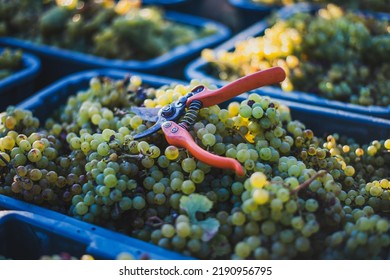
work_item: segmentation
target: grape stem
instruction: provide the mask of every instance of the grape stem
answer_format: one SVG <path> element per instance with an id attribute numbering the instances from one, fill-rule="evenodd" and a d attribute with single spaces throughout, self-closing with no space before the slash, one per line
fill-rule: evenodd
<path id="1" fill-rule="evenodd" d="M 247 138 L 246 140 L 246 137 L 239 131 L 235 129 L 229 128 L 226 129 L 232 134 L 238 134 L 242 139 L 244 141 L 247 143 L 251 143 L 250 140 L 249 142 Z"/>
<path id="2" fill-rule="evenodd" d="M 164 223 L 164 221 L 160 218 L 157 216 L 152 216 L 147 219 L 146 224 L 151 226 L 154 227 L 159 227 L 163 225 Z"/>
<path id="3" fill-rule="evenodd" d="M 326 170 L 320 170 L 314 175 L 310 178 L 302 183 L 303 184 L 298 185 L 295 189 L 291 190 L 291 194 L 297 194 L 300 190 L 308 187 L 316 178 L 324 176 L 327 172 Z"/>
<path id="4" fill-rule="evenodd" d="M 117 157 L 120 158 L 122 159 L 123 157 L 124 159 L 129 158 L 135 158 L 139 160 L 143 159 L 145 156 L 144 154 L 140 153 L 141 154 L 133 155 L 127 154 L 123 154 Z"/>
<path id="5" fill-rule="evenodd" d="M 11 164 L 0 154 L 0 158 L 5 164 L 8 168 L 14 170 L 17 177 L 20 179 L 20 177 L 15 167 Z"/>

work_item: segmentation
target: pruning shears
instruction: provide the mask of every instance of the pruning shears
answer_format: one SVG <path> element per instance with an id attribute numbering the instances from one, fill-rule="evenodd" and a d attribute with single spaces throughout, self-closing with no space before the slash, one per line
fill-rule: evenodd
<path id="1" fill-rule="evenodd" d="M 248 91 L 264 86 L 281 82 L 285 79 L 286 75 L 284 71 L 281 67 L 273 67 L 268 69 L 254 73 L 236 80 L 216 90 L 211 90 L 203 85 L 196 86 L 189 93 L 178 100 L 161 108 L 155 108 L 132 107 L 133 112 L 140 115 L 145 120 L 150 120 L 155 121 L 154 125 L 142 132 L 133 136 L 133 139 L 136 140 L 147 137 L 155 133 L 161 129 L 165 135 L 167 142 L 171 145 L 187 149 L 195 158 L 211 166 L 224 169 L 230 169 L 235 171 L 237 175 L 242 176 L 245 174 L 245 170 L 237 160 L 216 155 L 209 152 L 197 145 L 188 131 L 196 121 L 200 109 L 221 103 Z M 151 118 L 151 110 L 155 112 Z M 158 110 L 156 115 L 156 109 Z"/>

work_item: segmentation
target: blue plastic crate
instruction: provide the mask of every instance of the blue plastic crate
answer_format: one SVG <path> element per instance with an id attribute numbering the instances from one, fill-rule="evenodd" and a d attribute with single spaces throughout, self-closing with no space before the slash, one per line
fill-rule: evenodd
<path id="1" fill-rule="evenodd" d="M 240 19 L 244 27 L 246 27 L 256 22 L 269 15 L 273 12 L 281 8 L 281 6 L 275 5 L 269 5 L 258 3 L 248 0 L 228 0 L 228 3 L 236 9 L 240 17 Z"/>
<path id="2" fill-rule="evenodd" d="M 0 196 L 0 207 L 4 209 L 17 209 L 15 210 L 0 210 L 0 237 L 2 241 L 0 244 L 0 255 L 6 258 L 13 259 L 21 259 L 25 260 L 38 259 L 44 255 L 51 255 L 63 253 L 67 253 L 74 257 L 79 258 L 85 254 L 91 255 L 96 259 L 116 259 L 120 253 L 129 253 L 133 255 L 135 259 L 139 259 L 143 258 L 156 260 L 173 259 L 191 259 L 176 253 L 172 252 L 151 244 L 96 226 L 65 216 L 61 214 L 3 196 Z"/>
<path id="3" fill-rule="evenodd" d="M 137 256 L 145 252 L 150 254 L 153 259 L 186 259 L 187 257 L 161 248 L 151 244 L 75 219 L 53 211 L 8 197 L 0 194 L 0 208 L 27 211 L 56 221 L 67 222 L 60 229 L 69 232 L 65 235 L 85 246 L 87 253 L 104 258 L 112 258 L 122 251 L 129 251 Z M 340 134 L 356 138 L 359 142 L 366 143 L 371 140 L 388 138 L 390 134 L 390 120 L 382 119 L 308 105 L 304 105 L 294 102 L 274 99 L 290 107 L 293 118 L 301 121 L 314 131 L 316 135 L 321 136 L 336 132 Z M 69 96 L 87 88 L 92 77 L 99 76 L 107 76 L 114 79 L 122 79 L 129 73 L 125 71 L 102 69 L 91 71 L 81 72 L 65 78 L 31 97 L 18 105 L 18 107 L 31 110 L 41 119 L 47 118 L 50 113 L 46 108 L 51 107 L 51 112 L 62 105 Z M 141 77 L 144 84 L 154 87 L 178 83 L 187 84 L 188 82 L 144 74 L 132 73 Z M 232 100 L 242 101 L 245 95 Z M 100 235 L 93 240 L 94 234 Z"/>
<path id="4" fill-rule="evenodd" d="M 216 29 L 216 33 L 206 37 L 195 40 L 188 44 L 176 47 L 162 55 L 145 61 L 133 60 L 129 60 L 109 59 L 92 55 L 45 45 L 40 45 L 36 43 L 10 37 L 0 37 L 0 46 L 9 46 L 22 49 L 37 55 L 41 59 L 42 67 L 42 73 L 39 78 L 38 83 L 39 87 L 41 88 L 67 75 L 80 71 L 101 68 L 111 68 L 144 72 L 147 73 L 157 73 L 175 77 L 184 75 L 183 70 L 186 64 L 197 56 L 203 48 L 211 47 L 216 45 L 227 39 L 231 33 L 229 28 L 222 24 L 215 21 L 191 15 L 170 11 L 165 12 L 165 18 L 170 21 L 194 27 L 214 26 Z"/>
<path id="5" fill-rule="evenodd" d="M 389 119 L 390 117 L 390 106 L 385 107 L 372 105 L 373 106 L 365 106 L 348 103 L 335 100 L 326 99 L 315 94 L 297 91 L 287 92 L 282 91 L 280 88 L 274 87 L 270 88 L 267 88 L 267 95 L 275 98 L 279 98 L 292 101 L 340 110 Z M 233 51 L 237 42 L 243 41 L 251 37 L 255 37 L 263 35 L 265 30 L 270 26 L 265 19 L 254 24 L 214 49 L 216 51 L 220 50 Z M 211 76 L 207 74 L 207 62 L 200 57 L 192 62 L 186 67 L 185 74 L 187 79 L 203 79 L 220 86 L 226 84 L 227 82 Z M 302 3 L 300 4 L 293 5 L 280 9 L 277 14 L 281 18 L 287 18 L 298 12 L 313 12 L 318 10 L 319 6 Z M 370 15 L 374 15 L 376 18 L 390 20 L 390 14 L 382 13 L 365 13 Z"/>
<path id="6" fill-rule="evenodd" d="M 280 8 L 282 6 L 276 5 L 268 5 L 260 3 L 257 3 L 253 1 L 249 0 L 228 0 L 229 3 L 234 6 L 240 9 L 251 11 L 265 12 L 269 13 L 272 9 L 273 10 Z"/>
<path id="7" fill-rule="evenodd" d="M 143 0 L 142 3 L 148 5 L 156 5 L 163 6 L 169 8 L 174 7 L 178 5 L 181 5 L 189 1 L 187 0 Z"/>
<path id="8" fill-rule="evenodd" d="M 0 111 L 4 110 L 8 105 L 14 105 L 20 102 L 25 99 L 34 92 L 35 79 L 38 75 L 40 70 L 40 62 L 38 58 L 33 55 L 27 53 L 23 53 L 22 60 L 23 65 L 22 69 L 9 76 L 5 78 L 0 80 Z M 0 48 L 0 52 L 3 52 L 4 48 Z M 11 51 L 15 51 L 12 48 Z"/>

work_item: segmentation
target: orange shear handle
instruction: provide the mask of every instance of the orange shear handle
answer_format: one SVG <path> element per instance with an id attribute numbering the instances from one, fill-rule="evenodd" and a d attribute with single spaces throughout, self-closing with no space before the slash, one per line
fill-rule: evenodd
<path id="1" fill-rule="evenodd" d="M 191 135 L 188 131 L 177 124 L 171 121 L 167 121 L 162 124 L 162 129 L 169 144 L 178 147 L 186 148 L 192 155 L 201 161 L 211 166 L 224 169 L 230 169 L 235 171 L 238 176 L 245 176 L 245 170 L 237 160 L 230 158 L 222 157 L 208 152 L 203 149 L 196 144 Z"/>
<path id="2" fill-rule="evenodd" d="M 221 103 L 241 94 L 246 92 L 260 87 L 277 83 L 282 82 L 286 78 L 286 74 L 282 67 L 273 67 L 268 69 L 256 72 L 252 74 L 245 76 L 230 83 L 220 88 L 215 90 L 211 90 L 205 87 L 198 93 L 188 99 L 186 103 L 187 107 L 191 104 L 192 101 L 197 100 L 202 102 L 203 107 L 207 107 Z"/>

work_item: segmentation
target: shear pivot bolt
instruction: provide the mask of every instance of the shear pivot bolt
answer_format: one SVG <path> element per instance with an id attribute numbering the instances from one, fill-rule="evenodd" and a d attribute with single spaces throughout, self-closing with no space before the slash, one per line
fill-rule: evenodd
<path id="1" fill-rule="evenodd" d="M 163 126 L 167 128 L 168 128 L 173 124 L 170 122 L 165 122 Z"/>

